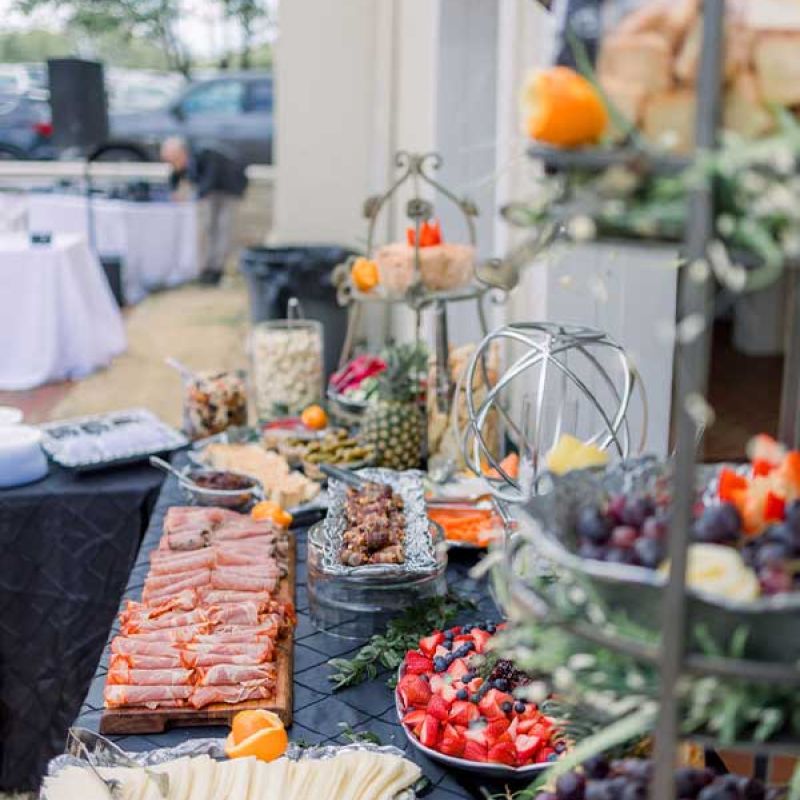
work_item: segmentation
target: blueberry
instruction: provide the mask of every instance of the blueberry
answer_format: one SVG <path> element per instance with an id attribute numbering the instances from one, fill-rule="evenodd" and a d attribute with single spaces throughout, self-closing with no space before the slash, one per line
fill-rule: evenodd
<path id="1" fill-rule="evenodd" d="M 557 754 L 561 754 L 566 750 L 567 746 L 564 741 L 559 740 L 554 743 L 553 748 Z"/>
<path id="2" fill-rule="evenodd" d="M 612 563 L 627 564 L 631 564 L 634 560 L 634 555 L 632 549 L 626 548 L 613 547 L 609 549 L 605 560 Z"/>
<path id="3" fill-rule="evenodd" d="M 442 672 L 447 668 L 447 664 L 445 658 L 438 656 L 433 659 L 434 672 Z"/>
<path id="4" fill-rule="evenodd" d="M 648 795 L 647 785 L 637 781 L 628 783 L 622 793 L 621 800 L 646 800 Z"/>
<path id="5" fill-rule="evenodd" d="M 462 633 L 465 634 L 469 634 L 472 630 L 474 626 L 468 625 L 462 627 Z"/>
<path id="6" fill-rule="evenodd" d="M 518 713 L 524 713 L 526 709 L 526 707 L 525 703 L 521 701 L 517 701 L 514 705 L 514 710 Z"/>
<path id="7" fill-rule="evenodd" d="M 494 687 L 500 691 L 504 692 L 508 690 L 508 683 L 506 679 L 500 678 L 494 681 Z"/>
<path id="8" fill-rule="evenodd" d="M 468 696 L 468 691 L 464 688 L 457 690 L 456 697 L 458 700 L 467 700 Z"/>
<path id="9" fill-rule="evenodd" d="M 481 700 L 482 696 L 479 689 L 479 691 L 475 693 L 470 697 L 470 701 L 477 704 L 480 700 Z"/>
<path id="10" fill-rule="evenodd" d="M 617 800 L 614 794 L 610 783 L 602 780 L 590 780 L 587 784 L 585 792 L 585 800 Z"/>
<path id="11" fill-rule="evenodd" d="M 473 672 L 466 672 L 462 678 L 462 682 L 465 683 L 469 683 L 473 681 L 477 675 Z"/>
<path id="12" fill-rule="evenodd" d="M 495 624 L 491 623 L 487 624 L 486 629 L 487 633 L 491 634 L 495 633 L 497 629 Z"/>
<path id="13" fill-rule="evenodd" d="M 602 513 L 598 508 L 589 506 L 579 510 L 576 521 L 576 531 L 578 536 L 594 544 L 603 544 L 607 542 L 611 531 L 611 526 L 610 522 Z"/>
<path id="14" fill-rule="evenodd" d="M 501 710 L 506 714 L 510 713 L 513 707 L 512 702 L 508 701 L 504 701 L 500 706 Z"/>

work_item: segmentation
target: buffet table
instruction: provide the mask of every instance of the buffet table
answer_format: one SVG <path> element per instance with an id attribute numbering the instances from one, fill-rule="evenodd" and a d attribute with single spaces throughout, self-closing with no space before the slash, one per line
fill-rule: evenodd
<path id="1" fill-rule="evenodd" d="M 370 731 L 379 737 L 383 745 L 394 745 L 405 750 L 408 757 L 417 762 L 433 785 L 433 790 L 424 795 L 431 800 L 471 797 L 482 798 L 480 788 L 483 784 L 494 793 L 501 787 L 480 781 L 475 775 L 451 771 L 419 755 L 410 746 L 397 720 L 392 691 L 386 683 L 390 675 L 385 671 L 375 679 L 334 693 L 328 680 L 330 669 L 325 662 L 334 657 L 352 657 L 363 642 L 341 639 L 314 630 L 309 616 L 306 589 L 306 530 L 296 530 L 298 550 L 296 603 L 298 614 L 294 653 L 294 722 L 289 731 L 290 740 L 308 743 L 348 743 L 342 736 L 344 725 L 355 731 Z M 478 582 L 467 574 L 477 559 L 464 551 L 451 551 L 447 575 L 449 588 L 477 602 L 478 609 L 466 614 L 461 622 L 498 618 L 498 613 L 488 593 L 485 581 Z M 161 493 L 123 599 L 137 599 L 149 567 L 149 553 L 161 538 L 163 518 L 167 508 L 184 502 L 174 479 L 168 478 Z M 228 730 L 218 727 L 173 728 L 162 734 L 136 735 L 112 737 L 124 750 L 137 751 L 172 746 L 191 738 L 224 737 Z M 109 654 L 106 648 L 76 725 L 98 731 L 103 707 L 103 693 Z M 109 639 L 117 632 L 114 624 Z"/>
<path id="2" fill-rule="evenodd" d="M 123 281 L 125 297 L 128 303 L 139 302 L 151 289 L 174 286 L 191 280 L 198 276 L 200 261 L 198 231 L 198 204 L 194 202 L 136 202 L 95 197 L 92 206 L 97 250 L 101 255 L 121 257 L 123 264 Z M 32 193 L 29 197 L 28 220 L 29 230 L 33 232 L 79 233 L 88 238 L 89 217 L 86 197 L 76 195 Z"/>
<path id="3" fill-rule="evenodd" d="M 89 249 L 84 239 L 75 234 L 59 234 L 48 244 L 31 244 L 26 233 L 0 234 L 0 390 L 24 390 L 52 381 L 82 377 L 109 363 L 112 358 L 125 350 L 126 342 L 122 318 L 97 258 Z"/>
<path id="4" fill-rule="evenodd" d="M 0 791 L 35 787 L 48 759 L 63 749 L 66 730 L 79 710 L 116 611 L 163 474 L 144 465 L 78 477 L 52 464 L 49 476 L 36 484 L 0 491 L 0 731 Z"/>

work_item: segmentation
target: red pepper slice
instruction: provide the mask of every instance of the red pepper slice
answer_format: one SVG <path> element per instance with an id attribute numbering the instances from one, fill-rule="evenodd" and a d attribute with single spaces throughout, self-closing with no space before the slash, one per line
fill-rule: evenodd
<path id="1" fill-rule="evenodd" d="M 406 230 L 407 244 L 411 247 L 415 247 L 416 237 L 416 233 L 414 228 L 408 227 Z"/>
<path id="2" fill-rule="evenodd" d="M 775 521 L 782 521 L 785 517 L 785 499 L 771 491 L 767 493 L 764 508 L 764 517 L 766 522 Z"/>
<path id="3" fill-rule="evenodd" d="M 733 502 L 737 490 L 745 490 L 749 487 L 749 482 L 747 478 L 729 469 L 723 468 L 720 472 L 718 494 L 721 500 Z"/>
<path id="4" fill-rule="evenodd" d="M 776 469 L 776 465 L 770 461 L 765 459 L 755 459 L 752 463 L 752 470 L 753 476 L 764 476 L 769 474 Z"/>

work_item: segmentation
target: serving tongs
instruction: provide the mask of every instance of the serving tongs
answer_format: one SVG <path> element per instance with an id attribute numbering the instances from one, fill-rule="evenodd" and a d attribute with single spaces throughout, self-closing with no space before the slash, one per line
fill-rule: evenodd
<path id="1" fill-rule="evenodd" d="M 353 488 L 363 490 L 366 486 L 368 482 L 352 471 L 328 463 L 318 464 L 319 470 L 328 477 L 341 482 Z"/>
<path id="2" fill-rule="evenodd" d="M 168 798 L 170 785 L 169 776 L 143 767 L 110 740 L 90 730 L 79 727 L 71 727 L 68 731 L 65 753 L 81 760 L 106 787 L 114 800 L 122 800 L 122 783 L 114 778 L 103 778 L 97 767 L 124 767 L 144 769 L 146 776 L 155 783 L 160 795 L 164 798 Z"/>

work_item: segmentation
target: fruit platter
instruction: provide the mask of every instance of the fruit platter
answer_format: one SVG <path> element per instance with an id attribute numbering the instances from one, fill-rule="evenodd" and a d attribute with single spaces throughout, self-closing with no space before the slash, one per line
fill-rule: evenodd
<path id="1" fill-rule="evenodd" d="M 486 659 L 487 647 L 495 632 L 505 626 L 488 624 L 457 626 L 444 631 L 437 631 L 420 640 L 418 648 L 407 653 L 400 669 L 395 695 L 397 712 L 410 743 L 429 757 L 453 767 L 502 779 L 525 778 L 545 769 L 567 751 L 567 741 L 555 721 L 540 710 L 537 704 L 523 698 L 519 691 L 534 680 L 515 668 L 511 661 Z"/>
<path id="2" fill-rule="evenodd" d="M 748 468 L 714 467 L 698 471 L 697 500 L 688 556 L 689 628 L 702 623 L 716 642 L 729 642 L 738 628 L 748 630 L 744 657 L 787 663 L 800 659 L 800 594 L 795 589 L 795 565 L 800 546 L 800 505 L 795 501 L 799 490 L 789 469 L 795 462 L 794 454 L 784 454 L 767 475 L 759 474 L 766 468 L 757 461 Z M 647 458 L 620 464 L 604 473 L 579 471 L 554 479 L 553 491 L 515 510 L 520 530 L 510 558 L 519 565 L 523 553 L 532 551 L 558 571 L 588 584 L 609 609 L 625 611 L 632 621 L 656 632 L 660 625 L 661 595 L 669 573 L 666 543 L 669 527 L 672 477 L 670 465 Z M 512 593 L 520 599 L 530 598 L 530 578 L 511 568 Z M 746 508 L 749 516 L 743 515 L 739 508 Z M 733 490 L 736 503 L 727 495 Z"/>

